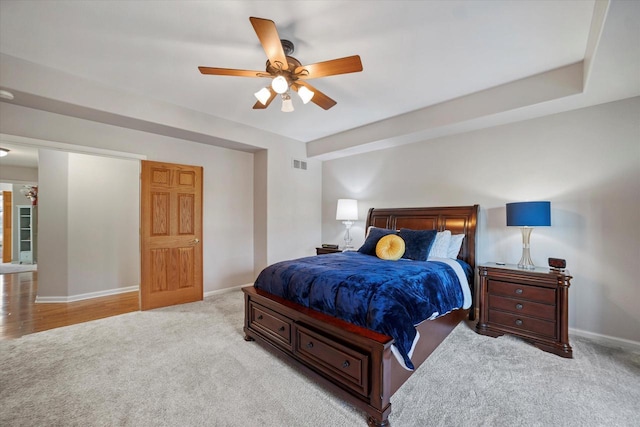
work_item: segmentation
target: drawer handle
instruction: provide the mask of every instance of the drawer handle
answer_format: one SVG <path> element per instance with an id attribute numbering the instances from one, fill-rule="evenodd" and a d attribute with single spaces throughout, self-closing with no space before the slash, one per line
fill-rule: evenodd
<path id="1" fill-rule="evenodd" d="M 350 362 L 347 360 L 345 360 L 342 365 L 343 368 L 348 368 L 350 366 Z"/>
<path id="2" fill-rule="evenodd" d="M 283 332 L 285 329 L 284 325 L 283 327 L 282 325 L 279 329 L 280 332 Z"/>
<path id="3" fill-rule="evenodd" d="M 263 315 L 259 315 L 257 318 L 258 320 L 262 320 L 263 319 Z"/>
<path id="4" fill-rule="evenodd" d="M 312 342 L 310 342 L 312 341 L 308 342 L 306 346 L 308 346 L 306 347 L 310 349 L 314 346 Z"/>
<path id="5" fill-rule="evenodd" d="M 519 310 L 521 310 L 523 307 L 523 305 L 519 303 L 517 304 L 516 304 L 515 308 Z"/>
<path id="6" fill-rule="evenodd" d="M 518 318 L 515 322 L 515 323 L 517 326 L 521 326 L 523 323 L 523 321 L 519 319 Z"/>
<path id="7" fill-rule="evenodd" d="M 523 293 L 523 290 L 519 288 L 515 290 L 515 293 L 519 295 Z"/>

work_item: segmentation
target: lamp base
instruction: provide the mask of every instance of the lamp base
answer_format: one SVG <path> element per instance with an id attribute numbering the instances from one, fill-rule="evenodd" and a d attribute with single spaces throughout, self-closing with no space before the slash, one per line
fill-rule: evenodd
<path id="1" fill-rule="evenodd" d="M 523 248 L 521 259 L 518 263 L 518 268 L 524 269 L 528 269 L 532 270 L 536 268 L 531 259 L 530 254 L 530 236 L 533 229 L 532 227 L 521 227 L 522 234 Z"/>
<path id="2" fill-rule="evenodd" d="M 345 225 L 346 229 L 344 237 L 345 246 L 344 244 L 343 248 L 343 252 L 346 251 L 353 251 L 355 250 L 353 246 L 351 245 L 352 239 L 350 235 L 350 229 L 354 222 L 352 221 L 343 221 L 344 226 Z"/>

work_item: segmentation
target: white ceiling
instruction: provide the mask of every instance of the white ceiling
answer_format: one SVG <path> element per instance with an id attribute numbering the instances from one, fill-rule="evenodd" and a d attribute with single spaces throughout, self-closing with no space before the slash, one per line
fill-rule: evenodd
<path id="1" fill-rule="evenodd" d="M 42 1 L 1 1 L 0 6 L 0 52 L 119 90 L 196 111 L 306 143 L 350 130 L 583 61 L 588 51 L 595 0 L 441 1 Z M 327 112 L 312 104 L 304 105 L 294 96 L 295 113 L 282 113 L 278 101 L 265 110 L 253 110 L 253 93 L 265 85 L 266 80 L 236 77 L 200 75 L 198 65 L 256 70 L 264 68 L 266 58 L 249 21 L 250 15 L 275 20 L 280 36 L 295 42 L 294 57 L 306 64 L 357 54 L 361 56 L 364 72 L 316 79 L 309 82 L 337 101 L 337 105 Z M 617 37 L 639 36 L 637 22 Z M 638 85 L 632 85 L 618 97 L 639 95 Z"/>
<path id="2" fill-rule="evenodd" d="M 0 147 L 9 150 L 9 155 L 0 158 L 0 167 L 5 166 L 9 166 L 31 168 L 37 168 L 38 164 L 38 154 L 37 149 L 27 146 L 18 144 L 14 144 L 0 138 Z"/>

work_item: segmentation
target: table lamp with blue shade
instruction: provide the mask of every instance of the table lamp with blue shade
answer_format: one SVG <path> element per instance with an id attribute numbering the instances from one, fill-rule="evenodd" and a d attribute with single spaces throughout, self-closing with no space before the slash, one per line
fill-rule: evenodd
<path id="1" fill-rule="evenodd" d="M 518 263 L 518 268 L 529 269 L 536 269 L 532 261 L 530 255 L 530 236 L 534 226 L 551 226 L 550 201 L 536 201 L 534 202 L 519 202 L 506 204 L 506 218 L 507 226 L 521 226 L 523 245 L 522 257 Z"/>

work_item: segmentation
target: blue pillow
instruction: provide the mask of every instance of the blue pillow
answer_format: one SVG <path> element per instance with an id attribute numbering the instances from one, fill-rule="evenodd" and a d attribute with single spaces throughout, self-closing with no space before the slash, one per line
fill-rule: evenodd
<path id="1" fill-rule="evenodd" d="M 405 242 L 405 252 L 402 258 L 422 261 L 426 261 L 437 234 L 437 230 L 413 230 L 404 228 L 400 230 L 399 234 Z"/>
<path id="2" fill-rule="evenodd" d="M 369 231 L 368 235 L 364 243 L 358 250 L 358 252 L 368 255 L 376 256 L 376 246 L 379 240 L 383 237 L 390 234 L 397 234 L 396 230 L 375 227 L 371 227 Z"/>

